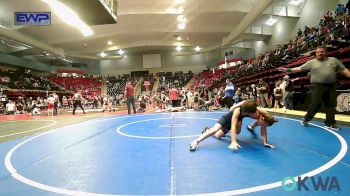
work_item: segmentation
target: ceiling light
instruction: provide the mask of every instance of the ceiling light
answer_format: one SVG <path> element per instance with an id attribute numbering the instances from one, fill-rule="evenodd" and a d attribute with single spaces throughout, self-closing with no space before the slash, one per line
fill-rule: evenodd
<path id="1" fill-rule="evenodd" d="M 89 36 L 93 35 L 93 32 L 91 28 L 81 20 L 77 14 L 71 9 L 65 5 L 60 2 L 59 2 L 56 0 L 41 0 L 49 4 L 52 9 L 54 10 L 55 14 L 59 16 L 59 18 L 63 20 L 66 23 L 72 26 L 77 28 L 81 31 L 84 36 Z"/>
<path id="2" fill-rule="evenodd" d="M 62 60 L 68 63 L 72 63 L 73 62 L 69 60 L 64 57 L 63 56 Z"/>
<path id="3" fill-rule="evenodd" d="M 270 19 L 269 19 L 264 23 L 269 26 L 273 26 L 277 21 L 277 19 L 270 17 Z"/>
<path id="4" fill-rule="evenodd" d="M 177 45 L 176 49 L 177 51 L 181 51 L 182 49 L 183 48 L 179 45 Z"/>
<path id="5" fill-rule="evenodd" d="M 185 23 L 182 22 L 178 24 L 178 29 L 182 30 L 185 29 L 185 25 L 186 27 Z"/>
<path id="6" fill-rule="evenodd" d="M 198 46 L 197 46 L 193 49 L 198 52 L 202 49 Z"/>
<path id="7" fill-rule="evenodd" d="M 107 55 L 102 51 L 99 55 L 99 56 L 104 57 Z"/>
<path id="8" fill-rule="evenodd" d="M 293 0 L 288 3 L 296 6 L 300 4 L 303 0 Z"/>
<path id="9" fill-rule="evenodd" d="M 182 4 L 186 1 L 184 0 L 175 0 L 175 3 L 178 4 Z"/>
<path id="10" fill-rule="evenodd" d="M 122 49 L 121 49 L 117 52 L 121 55 L 125 53 Z"/>
<path id="11" fill-rule="evenodd" d="M 112 45 L 113 43 L 113 42 L 109 40 L 107 43 L 108 45 Z"/>
<path id="12" fill-rule="evenodd" d="M 179 22 L 184 22 L 182 23 L 186 22 L 186 19 L 184 15 L 179 15 L 177 18 L 178 23 Z"/>
<path id="13" fill-rule="evenodd" d="M 179 6 L 177 10 L 177 11 L 179 14 L 183 14 L 184 12 L 184 7 L 183 6 Z"/>
<path id="14" fill-rule="evenodd" d="M 22 46 L 29 48 L 33 48 L 31 46 L 21 43 L 21 45 L 24 45 Z"/>

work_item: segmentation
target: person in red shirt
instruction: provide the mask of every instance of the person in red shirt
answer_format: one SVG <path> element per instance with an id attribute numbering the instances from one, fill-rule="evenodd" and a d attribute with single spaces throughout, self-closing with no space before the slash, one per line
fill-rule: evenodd
<path id="1" fill-rule="evenodd" d="M 124 92 L 124 96 L 126 99 L 127 106 L 128 110 L 128 114 L 132 113 L 130 112 L 131 108 L 131 103 L 132 105 L 134 114 L 136 114 L 135 100 L 134 95 L 134 88 L 131 83 L 129 80 L 126 84 Z"/>
<path id="2" fill-rule="evenodd" d="M 178 106 L 177 102 L 178 104 L 178 99 L 179 97 L 178 92 L 176 88 L 172 87 L 170 91 L 169 92 L 169 96 L 172 103 L 172 107 L 176 107 Z"/>
<path id="3" fill-rule="evenodd" d="M 54 107 L 55 99 L 53 94 L 50 94 L 48 100 L 47 98 L 48 104 L 48 116 L 49 116 L 51 112 L 52 116 L 54 115 L 54 109 L 55 105 Z"/>

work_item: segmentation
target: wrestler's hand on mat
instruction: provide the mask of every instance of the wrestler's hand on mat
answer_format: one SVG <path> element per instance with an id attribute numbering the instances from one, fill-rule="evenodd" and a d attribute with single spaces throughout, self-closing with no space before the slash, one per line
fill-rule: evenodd
<path id="1" fill-rule="evenodd" d="M 229 149 L 233 150 L 237 150 L 242 147 L 236 142 L 232 143 L 228 146 Z"/>
<path id="2" fill-rule="evenodd" d="M 273 148 L 271 149 L 275 148 L 275 146 L 271 144 L 266 143 L 263 145 L 267 148 Z"/>

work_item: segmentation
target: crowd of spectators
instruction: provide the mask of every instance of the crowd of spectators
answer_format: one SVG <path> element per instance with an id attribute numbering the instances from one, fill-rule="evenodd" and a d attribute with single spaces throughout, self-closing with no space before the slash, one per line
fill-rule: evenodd
<path id="1" fill-rule="evenodd" d="M 24 114 L 28 113 L 31 114 L 36 115 L 40 114 L 40 111 L 47 110 L 48 100 L 47 102 L 47 97 L 38 97 L 32 98 L 34 97 L 28 97 L 18 96 L 18 98 L 14 100 L 9 99 L 6 95 L 2 89 L 0 92 L 0 100 L 1 98 L 0 107 L 0 115 L 13 114 Z"/>
<path id="2" fill-rule="evenodd" d="M 0 68 L 0 84 L 2 88 L 18 89 L 37 90 L 58 91 L 62 90 L 64 89 L 60 86 L 52 82 L 45 77 L 41 76 L 37 76 L 27 71 L 23 70 L 8 70 Z"/>
<path id="3" fill-rule="evenodd" d="M 347 7 L 339 4 L 334 15 L 331 11 L 325 13 L 318 26 L 312 27 L 305 26 L 303 32 L 300 28 L 296 34 L 296 38 L 283 44 L 278 44 L 274 50 L 269 50 L 255 58 L 247 59 L 240 63 L 236 66 L 212 71 L 208 70 L 199 73 L 191 87 L 196 92 L 207 91 L 215 97 L 219 97 L 218 102 L 225 106 L 224 100 L 225 96 L 222 92 L 225 86 L 224 80 L 228 79 L 232 81 L 266 71 L 274 69 L 278 67 L 294 61 L 305 54 L 309 56 L 309 52 L 315 50 L 317 46 L 322 45 L 328 46 L 336 50 L 340 48 L 348 47 L 350 38 L 349 33 L 350 17 L 346 11 L 349 11 L 350 5 L 348 2 Z M 253 99 L 257 101 L 258 105 L 262 107 L 272 107 L 276 109 L 282 107 L 283 110 L 290 109 L 294 109 L 293 93 L 293 86 L 299 82 L 299 91 L 305 91 L 306 85 L 298 78 L 289 79 L 289 75 L 283 78 L 282 77 L 271 79 L 266 81 L 257 79 L 252 79 L 250 83 L 244 82 L 246 84 L 236 87 L 234 101 L 249 99 Z M 210 101 L 209 97 L 203 101 Z M 263 98 L 266 94 L 267 99 Z"/>
<path id="4" fill-rule="evenodd" d="M 77 90 L 81 90 L 84 97 L 98 95 L 102 94 L 101 93 L 101 89 L 102 85 L 100 81 L 94 78 L 88 77 L 68 77 L 54 76 L 50 76 L 49 79 L 50 80 L 58 85 L 63 87 L 66 90 L 73 91 L 71 92 L 76 92 Z"/>
<path id="5" fill-rule="evenodd" d="M 180 72 L 175 72 L 174 74 L 171 72 L 161 72 L 157 73 L 157 75 L 159 78 L 158 92 L 159 91 L 168 91 L 172 88 L 170 87 L 180 88 L 180 89 L 184 87 L 191 79 L 193 75 L 192 71 L 184 74 L 181 70 Z"/>
<path id="6" fill-rule="evenodd" d="M 105 76 L 104 79 L 106 81 L 107 91 L 107 95 L 110 96 L 114 97 L 116 96 L 123 95 L 124 93 L 124 89 L 127 81 L 131 81 L 134 86 L 138 80 L 134 78 L 132 79 L 130 75 L 131 74 L 123 74 L 125 75 L 111 76 Z"/>
<path id="7" fill-rule="evenodd" d="M 350 17 L 347 12 L 349 12 L 350 5 L 348 2 L 346 6 L 339 4 L 334 14 L 328 10 L 320 20 L 319 25 L 312 27 L 305 26 L 303 30 L 299 29 L 296 33 L 295 39 L 290 40 L 286 43 L 276 45 L 276 49 L 269 50 L 255 58 L 251 58 L 244 60 L 236 66 L 225 69 L 217 70 L 213 72 L 208 70 L 199 73 L 191 88 L 197 89 L 202 87 L 213 88 L 224 84 L 225 79 L 234 80 L 278 67 L 294 60 L 313 50 L 320 45 L 327 45 L 334 48 L 345 47 L 349 46 L 350 35 L 349 34 Z"/>

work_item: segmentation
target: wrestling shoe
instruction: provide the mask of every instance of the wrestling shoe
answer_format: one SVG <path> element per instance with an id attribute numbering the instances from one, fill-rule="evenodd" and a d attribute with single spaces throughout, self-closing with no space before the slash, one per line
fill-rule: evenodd
<path id="1" fill-rule="evenodd" d="M 194 141 L 193 140 L 189 146 L 189 151 L 194 152 L 198 147 L 198 142 L 199 141 L 195 140 Z"/>
<path id="2" fill-rule="evenodd" d="M 324 125 L 324 127 L 330 129 L 334 131 L 338 131 L 342 129 L 336 125 Z"/>
<path id="3" fill-rule="evenodd" d="M 309 123 L 306 121 L 305 120 L 303 117 L 303 121 L 301 123 L 302 126 L 307 127 L 309 126 Z"/>

